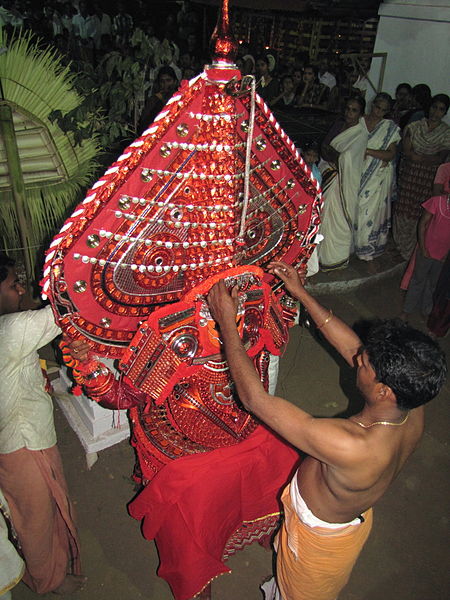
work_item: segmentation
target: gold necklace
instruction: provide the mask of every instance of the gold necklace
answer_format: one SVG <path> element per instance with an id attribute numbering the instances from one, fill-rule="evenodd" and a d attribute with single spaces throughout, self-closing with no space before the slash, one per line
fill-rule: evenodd
<path id="1" fill-rule="evenodd" d="M 409 416 L 410 413 L 408 412 L 402 421 L 398 423 L 396 423 L 388 421 L 377 421 L 372 423 L 368 425 L 366 425 L 358 421 L 354 421 L 363 428 L 370 428 L 376 425 L 396 426 L 400 426 L 404 424 L 408 420 Z"/>

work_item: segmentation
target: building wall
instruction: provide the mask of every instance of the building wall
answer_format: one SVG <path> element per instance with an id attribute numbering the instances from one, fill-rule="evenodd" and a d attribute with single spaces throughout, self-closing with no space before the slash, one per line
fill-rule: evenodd
<path id="1" fill-rule="evenodd" d="M 424 83 L 430 86 L 432 94 L 443 93 L 450 94 L 450 63 L 449 59 L 450 37 L 450 0 L 387 0 L 380 5 L 379 14 L 380 19 L 375 44 L 374 52 L 387 52 L 388 56 L 382 89 L 393 95 L 398 84 L 406 81 L 412 85 Z M 375 59 L 369 76 L 376 79 L 379 66 Z M 448 114 L 446 120 L 450 123 Z"/>

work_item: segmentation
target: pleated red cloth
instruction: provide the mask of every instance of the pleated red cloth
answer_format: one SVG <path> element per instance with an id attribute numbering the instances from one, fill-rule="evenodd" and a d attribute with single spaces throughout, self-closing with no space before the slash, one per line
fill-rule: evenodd
<path id="1" fill-rule="evenodd" d="M 218 449 L 207 453 L 182 457 L 165 466 L 139 495 L 129 504 L 129 512 L 136 520 L 143 520 L 142 529 L 145 538 L 156 542 L 160 559 L 158 575 L 168 582 L 176 600 L 187 600 L 199 593 L 214 577 L 232 570 L 224 563 L 223 555 L 229 539 L 237 529 L 247 526 L 251 529 L 255 521 L 279 513 L 281 508 L 280 498 L 284 487 L 290 480 L 299 461 L 298 451 L 261 424 L 247 439 L 237 445 Z"/>

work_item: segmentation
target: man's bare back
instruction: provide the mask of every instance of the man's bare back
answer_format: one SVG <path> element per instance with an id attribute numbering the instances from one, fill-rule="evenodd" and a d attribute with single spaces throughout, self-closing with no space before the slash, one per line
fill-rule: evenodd
<path id="1" fill-rule="evenodd" d="M 376 425 L 365 429 L 356 423 L 362 416 L 356 415 L 349 420 L 341 420 L 349 436 L 355 438 L 355 457 L 347 467 L 336 467 L 319 461 L 310 455 L 303 460 L 297 474 L 298 489 L 309 508 L 315 516 L 330 523 L 349 522 L 374 505 L 394 480 L 405 462 L 417 446 L 423 431 L 424 412 L 422 406 L 408 414 L 408 420 L 400 426 Z"/>

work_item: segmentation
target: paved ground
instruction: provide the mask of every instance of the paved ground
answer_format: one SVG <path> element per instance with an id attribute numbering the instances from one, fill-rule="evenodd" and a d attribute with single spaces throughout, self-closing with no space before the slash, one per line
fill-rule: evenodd
<path id="1" fill-rule="evenodd" d="M 349 583 L 340 596 L 340 600 L 446 600 L 449 596 L 448 504 L 449 490 L 448 475 L 450 459 L 448 437 L 450 388 L 448 382 L 439 397 L 428 405 L 426 430 L 421 444 L 385 497 L 377 505 L 373 532 L 355 568 Z M 71 493 L 77 507 L 85 571 L 90 580 L 84 590 L 72 596 L 73 600 L 170 600 L 172 596 L 166 583 L 157 577 L 158 556 L 153 543 L 145 541 L 141 536 L 138 523 L 127 515 L 126 505 L 133 495 L 133 487 L 129 477 L 133 462 L 133 452 L 126 441 L 102 452 L 91 470 L 87 470 L 82 446 L 57 408 L 56 421 L 59 441 Z M 334 415 L 354 408 L 360 400 L 354 392 L 354 375 L 349 368 L 336 362 L 326 347 L 314 339 L 308 329 L 293 327 L 288 349 L 281 363 L 278 393 L 317 415 Z M 402 267 L 394 251 L 390 250 L 370 267 L 353 260 L 349 269 L 332 275 L 320 274 L 314 277 L 311 284 L 323 303 L 351 324 L 360 319 L 396 316 L 401 311 L 402 296 L 398 286 Z M 271 553 L 255 544 L 231 559 L 232 574 L 222 576 L 213 583 L 214 600 L 262 600 L 257 586 L 271 571 Z M 13 593 L 14 600 L 31 600 L 37 597 L 20 583 Z M 449 357 L 450 353 L 450 336 L 441 343 Z M 412 324 L 425 330 L 424 321 L 417 316 Z"/>

